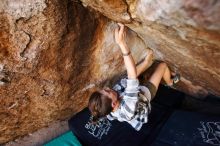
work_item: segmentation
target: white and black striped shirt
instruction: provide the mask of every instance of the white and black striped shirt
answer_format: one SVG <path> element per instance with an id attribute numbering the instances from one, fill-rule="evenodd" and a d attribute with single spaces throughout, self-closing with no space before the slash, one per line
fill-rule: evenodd
<path id="1" fill-rule="evenodd" d="M 120 104 L 119 108 L 115 111 L 110 113 L 107 117 L 110 121 L 116 119 L 121 122 L 125 121 L 129 123 L 135 130 L 139 131 L 144 123 L 147 123 L 148 119 L 148 115 L 150 111 L 150 102 L 151 96 L 150 92 L 148 88 L 144 86 L 139 86 L 139 81 L 136 79 L 122 79 L 119 83 L 114 86 L 113 89 L 119 93 L 121 101 Z"/>

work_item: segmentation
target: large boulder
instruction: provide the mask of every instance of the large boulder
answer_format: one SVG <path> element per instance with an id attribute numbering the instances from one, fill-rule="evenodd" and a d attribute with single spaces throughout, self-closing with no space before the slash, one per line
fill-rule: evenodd
<path id="1" fill-rule="evenodd" d="M 119 0 L 115 1 L 103 0 L 81 0 L 84 6 L 94 9 L 111 19 L 125 23 L 130 28 L 137 33 L 137 34 L 145 43 L 145 45 L 154 51 L 157 59 L 167 62 L 172 71 L 181 73 L 182 82 L 178 84 L 177 89 L 196 97 L 203 98 L 209 94 L 213 94 L 220 97 L 220 51 L 220 1 L 212 0 L 180 0 L 176 1 L 168 0 Z"/>

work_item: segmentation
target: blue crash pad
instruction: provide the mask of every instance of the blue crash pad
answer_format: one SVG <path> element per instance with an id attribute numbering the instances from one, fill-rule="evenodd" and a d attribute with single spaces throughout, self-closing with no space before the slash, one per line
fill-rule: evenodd
<path id="1" fill-rule="evenodd" d="M 54 139 L 46 144 L 43 145 L 45 146 L 82 146 L 78 140 L 75 136 L 71 131 L 69 131 L 60 136 Z"/>

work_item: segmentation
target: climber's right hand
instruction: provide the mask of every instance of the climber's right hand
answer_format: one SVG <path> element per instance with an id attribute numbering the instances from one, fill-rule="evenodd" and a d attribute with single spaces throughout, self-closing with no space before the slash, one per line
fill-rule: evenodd
<path id="1" fill-rule="evenodd" d="M 115 30 L 115 40 L 118 45 L 124 45 L 125 43 L 125 35 L 126 37 L 125 27 L 122 23 L 118 23 L 119 28 L 118 26 Z"/>

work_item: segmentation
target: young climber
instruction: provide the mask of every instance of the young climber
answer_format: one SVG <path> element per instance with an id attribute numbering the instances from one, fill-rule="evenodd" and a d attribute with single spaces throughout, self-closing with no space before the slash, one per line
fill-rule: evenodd
<path id="1" fill-rule="evenodd" d="M 139 83 L 138 76 L 143 72 L 149 67 L 153 57 L 153 52 L 149 51 L 143 62 L 136 67 L 134 60 L 131 54 L 130 50 L 125 41 L 125 26 L 119 23 L 119 28 L 115 28 L 115 41 L 120 47 L 124 61 L 125 66 L 127 71 L 127 79 L 122 79 L 119 84 L 116 84 L 113 89 L 107 88 L 94 92 L 90 97 L 88 105 L 90 111 L 93 117 L 93 122 L 97 121 L 101 118 L 106 117 L 110 120 L 126 121 L 134 128 L 137 130 L 140 130 L 143 124 L 147 122 L 148 118 L 148 115 L 150 111 L 150 102 L 154 97 L 157 91 L 160 82 L 162 78 L 163 78 L 167 85 L 171 86 L 178 82 L 180 78 L 179 75 L 175 75 L 172 79 L 171 77 L 171 73 L 166 63 L 161 63 L 159 64 L 147 83 L 143 86 L 140 86 Z"/>

